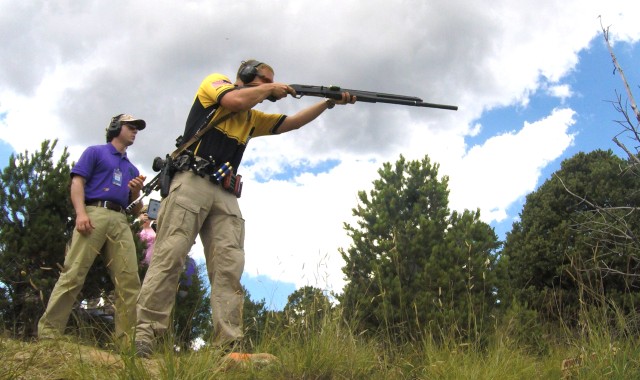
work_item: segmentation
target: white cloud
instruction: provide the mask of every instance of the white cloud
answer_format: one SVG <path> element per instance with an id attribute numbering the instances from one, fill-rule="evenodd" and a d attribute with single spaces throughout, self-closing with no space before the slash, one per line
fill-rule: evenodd
<path id="1" fill-rule="evenodd" d="M 372 180 L 381 163 L 371 160 L 364 160 L 353 157 L 345 157 L 340 164 L 329 172 L 316 175 L 304 174 L 296 178 L 295 182 L 270 181 L 266 183 L 249 183 L 241 200 L 241 205 L 246 222 L 247 235 L 253 237 L 246 242 L 246 272 L 253 275 L 269 273 L 279 280 L 294 283 L 298 286 L 311 285 L 334 290 L 340 290 L 342 286 L 341 268 L 343 263 L 338 251 L 338 247 L 347 247 L 349 242 L 342 224 L 347 222 L 354 224 L 351 210 L 358 205 L 357 191 L 370 189 Z"/>
<path id="2" fill-rule="evenodd" d="M 452 164 L 449 175 L 451 189 L 450 201 L 453 210 L 481 208 L 482 217 L 486 222 L 500 221 L 507 217 L 506 211 L 512 203 L 534 190 L 543 168 L 550 162 L 558 158 L 573 142 L 575 135 L 568 130 L 575 122 L 573 109 L 557 109 L 544 119 L 529 123 L 525 121 L 523 127 L 507 133 L 489 138 L 481 145 L 472 147 L 456 164 Z"/>
<path id="3" fill-rule="evenodd" d="M 547 89 L 547 93 L 551 96 L 559 98 L 562 100 L 564 100 L 573 96 L 573 93 L 570 86 L 566 84 L 551 86 Z"/>

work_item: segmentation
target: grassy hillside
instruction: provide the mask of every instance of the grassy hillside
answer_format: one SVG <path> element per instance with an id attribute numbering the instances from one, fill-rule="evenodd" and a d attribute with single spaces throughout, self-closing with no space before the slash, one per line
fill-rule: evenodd
<path id="1" fill-rule="evenodd" d="M 382 339 L 354 335 L 339 319 L 327 317 L 319 326 L 308 327 L 301 324 L 265 333 L 259 345 L 253 348 L 253 352 L 269 352 L 279 359 L 269 364 L 259 363 L 236 364 L 225 359 L 221 352 L 206 346 L 196 352 L 186 353 L 173 352 L 167 344 L 150 359 L 135 358 L 131 353 L 117 353 L 97 348 L 91 341 L 70 337 L 55 341 L 25 342 L 5 337 L 0 339 L 0 379 L 258 379 L 559 379 L 564 378 L 587 379 L 627 379 L 640 378 L 640 351 L 637 338 L 602 327 L 584 328 L 581 333 L 571 332 L 539 334 L 540 329 L 532 328 L 518 332 L 510 323 L 497 323 L 491 336 L 483 337 L 483 343 L 462 341 L 440 335 L 436 342 L 431 338 L 398 346 Z"/>

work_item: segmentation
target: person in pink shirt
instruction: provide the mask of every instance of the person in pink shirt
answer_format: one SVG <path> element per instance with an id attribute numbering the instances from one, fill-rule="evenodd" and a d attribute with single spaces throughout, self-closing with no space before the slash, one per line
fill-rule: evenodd
<path id="1" fill-rule="evenodd" d="M 155 242 L 156 236 L 156 232 L 152 225 L 153 220 L 149 218 L 147 211 L 147 206 L 145 206 L 140 215 L 139 219 L 142 224 L 142 228 L 138 235 L 140 239 L 145 245 L 144 256 L 141 262 L 141 264 L 149 265 L 153 254 L 153 250 Z"/>

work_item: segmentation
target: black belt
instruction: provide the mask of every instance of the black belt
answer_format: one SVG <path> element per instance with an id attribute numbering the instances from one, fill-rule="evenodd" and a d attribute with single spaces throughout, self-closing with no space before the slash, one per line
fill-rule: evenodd
<path id="1" fill-rule="evenodd" d="M 104 208 L 118 212 L 125 213 L 124 208 L 120 205 L 111 201 L 108 201 L 99 200 L 95 201 L 87 201 L 84 203 L 88 206 L 94 206 Z"/>

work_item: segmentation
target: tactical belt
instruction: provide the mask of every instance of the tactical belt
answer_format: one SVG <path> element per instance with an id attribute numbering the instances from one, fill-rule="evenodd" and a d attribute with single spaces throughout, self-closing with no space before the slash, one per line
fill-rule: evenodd
<path id="1" fill-rule="evenodd" d="M 94 206 L 102 208 L 105 208 L 114 211 L 119 212 L 124 214 L 124 208 L 120 205 L 111 201 L 95 200 L 97 201 L 87 201 L 86 200 L 85 205 L 90 206 Z"/>
<path id="2" fill-rule="evenodd" d="M 202 177 L 208 178 L 210 182 L 222 186 L 223 189 L 233 194 L 240 199 L 243 184 L 241 175 L 234 174 L 230 165 L 226 164 L 220 165 L 216 165 L 214 161 L 207 160 L 201 157 L 188 154 L 178 156 L 173 162 L 177 170 L 184 171 L 189 170 Z"/>

